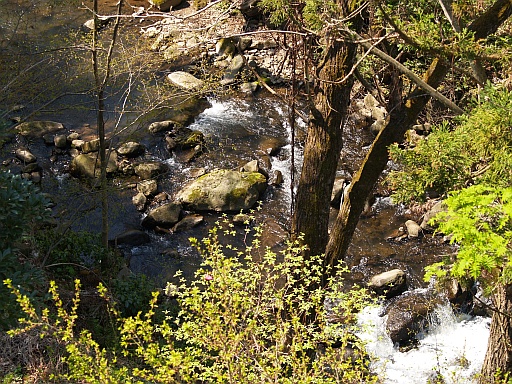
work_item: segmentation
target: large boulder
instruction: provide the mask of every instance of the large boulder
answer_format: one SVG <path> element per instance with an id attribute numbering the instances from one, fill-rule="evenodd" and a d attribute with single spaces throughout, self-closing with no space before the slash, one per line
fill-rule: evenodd
<path id="1" fill-rule="evenodd" d="M 419 292 L 408 292 L 394 299 L 387 308 L 385 314 L 387 314 L 386 326 L 386 330 L 394 344 L 406 345 L 415 339 L 418 333 L 423 330 L 428 328 L 429 324 L 429 317 L 434 315 L 434 310 L 440 303 L 439 297 L 432 294 L 421 291 Z"/>
<path id="2" fill-rule="evenodd" d="M 267 186 L 267 180 L 263 174 L 256 172 L 242 172 L 223 169 L 218 169 L 200 177 L 187 185 L 177 195 L 177 199 L 188 209 L 199 211 L 216 211 L 220 212 L 231 211 L 237 211 L 251 209 Z"/>
<path id="3" fill-rule="evenodd" d="M 20 124 L 15 127 L 15 129 L 20 135 L 25 136 L 31 138 L 42 138 L 45 134 L 56 132 L 64 129 L 64 125 L 60 123 L 56 122 L 48 121 L 34 121 L 30 122 L 25 122 Z"/>
<path id="4" fill-rule="evenodd" d="M 72 159 L 70 166 L 70 172 L 73 176 L 78 177 L 83 177 L 91 179 L 98 178 L 100 175 L 100 160 L 98 154 L 81 154 Z M 107 175 L 114 173 L 118 170 L 117 161 L 117 156 L 115 152 L 112 152 L 109 158 L 106 171 L 107 171 Z"/>
<path id="5" fill-rule="evenodd" d="M 178 222 L 180 218 L 181 208 L 182 208 L 180 204 L 175 202 L 171 202 L 162 205 L 150 211 L 146 217 L 142 221 L 142 226 L 152 229 L 158 226 L 158 227 L 169 228 L 173 226 Z"/>

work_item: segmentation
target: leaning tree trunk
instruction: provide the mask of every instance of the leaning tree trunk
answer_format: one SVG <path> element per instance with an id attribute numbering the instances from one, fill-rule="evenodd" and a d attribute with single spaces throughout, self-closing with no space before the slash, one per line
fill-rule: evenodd
<path id="1" fill-rule="evenodd" d="M 351 185 L 341 207 L 334 225 L 325 251 L 324 268 L 335 266 L 339 261 L 344 259 L 365 203 L 382 172 L 385 168 L 388 160 L 388 147 L 393 143 L 402 141 L 405 133 L 416 121 L 417 117 L 431 98 L 420 89 L 416 89 L 410 96 L 405 104 L 392 110 L 389 123 L 377 136 L 360 168 L 353 178 Z M 469 26 L 468 30 L 474 32 L 475 39 L 483 38 L 495 32 L 498 28 L 512 13 L 512 0 L 498 0 L 483 14 Z M 431 87 L 436 88 L 450 69 L 435 59 L 423 79 Z M 329 276 L 325 275 L 324 280 Z"/>
<path id="2" fill-rule="evenodd" d="M 353 82 L 353 76 L 345 77 L 354 65 L 357 48 L 355 44 L 349 44 L 332 38 L 328 43 L 328 47 L 323 61 L 317 71 L 318 82 L 315 91 L 315 98 L 311 113 L 304 153 L 304 159 L 295 202 L 295 209 L 292 219 L 292 235 L 295 239 L 301 234 L 305 235 L 303 241 L 309 248 L 309 255 L 319 255 L 323 253 L 328 240 L 328 230 L 331 195 L 337 168 L 343 143 L 343 127 L 348 109 Z M 361 25 L 360 19 L 356 16 L 353 20 L 353 26 Z"/>
<path id="3" fill-rule="evenodd" d="M 512 284 L 505 285 L 499 284 L 492 297 L 495 310 L 492 317 L 491 324 L 490 333 L 487 350 L 479 382 L 483 384 L 487 383 L 504 382 L 505 375 L 512 373 Z"/>

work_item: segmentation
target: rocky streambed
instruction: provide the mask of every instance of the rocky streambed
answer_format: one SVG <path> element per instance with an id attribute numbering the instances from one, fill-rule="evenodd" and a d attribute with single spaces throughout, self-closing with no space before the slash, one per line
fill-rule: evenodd
<path id="1" fill-rule="evenodd" d="M 142 26 L 142 36 L 150 41 L 152 51 L 182 64 L 159 69 L 159 81 L 167 82 L 180 96 L 179 107 L 158 118 L 149 117 L 139 124 L 139 131 L 126 130 L 123 135 L 111 135 L 108 172 L 109 177 L 110 233 L 112 244 L 122 250 L 131 273 L 145 273 L 162 284 L 171 280 L 178 269 L 190 278 L 201 262 L 201 258 L 189 245 L 189 237 L 203 238 L 224 213 L 240 234 L 239 239 L 241 246 L 249 218 L 241 213 L 251 212 L 255 223 L 263 223 L 264 245 L 279 249 L 287 235 L 292 193 L 300 164 L 306 122 L 297 116 L 294 126 L 296 141 L 292 143 L 288 102 L 270 93 L 255 82 L 258 76 L 286 95 L 286 65 L 281 65 L 286 55 L 275 40 L 262 33 L 253 38 L 242 36 L 244 31 L 258 28 L 258 22 L 249 22 L 240 15 L 223 22 L 214 34 L 200 34 L 190 31 L 215 20 L 215 15 L 201 16 L 201 20 L 184 17 L 195 13 L 184 5 L 160 23 L 148 22 Z M 429 209 L 415 211 L 392 204 L 385 189 L 378 188 L 361 219 L 347 258 L 351 273 L 347 278 L 348 283 L 369 284 L 377 293 L 385 295 L 388 300 L 380 315 L 386 319 L 386 332 L 394 343 L 405 345 L 428 328 L 431 316 L 440 303 L 438 295 L 416 289 L 426 287 L 422 280 L 424 266 L 440 260 L 441 255 L 454 251 L 439 237 L 433 237 L 431 231 L 422 220 Z M 19 124 L 14 122 L 33 111 L 4 106 L 15 130 L 2 150 L 2 168 L 31 180 L 51 196 L 61 226 L 81 230 L 99 231 L 100 223 L 99 196 L 96 188 L 98 173 L 98 141 L 94 134 L 94 119 L 88 114 L 61 119 L 61 115 L 46 114 Z M 374 99 L 356 89 L 352 105 L 353 114 L 345 129 L 346 140 L 332 201 L 334 216 L 346 184 L 359 164 L 387 112 Z M 472 308 L 468 289 L 453 283 L 446 290 L 446 297 L 460 307 Z M 145 9 L 136 8 L 134 13 L 142 20 L 147 15 Z M 132 26 L 128 31 L 139 33 L 140 26 Z M 216 81 L 209 80 L 214 72 Z"/>

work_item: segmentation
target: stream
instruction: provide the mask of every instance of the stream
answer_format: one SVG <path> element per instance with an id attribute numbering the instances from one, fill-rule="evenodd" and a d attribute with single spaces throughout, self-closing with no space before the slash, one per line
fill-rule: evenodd
<path id="1" fill-rule="evenodd" d="M 282 149 L 269 159 L 272 169 L 283 172 L 284 182 L 281 186 L 269 186 L 261 201 L 262 211 L 255 213 L 257 222 L 269 220 L 284 228 L 289 226 L 292 184 L 290 170 L 293 149 L 296 169 L 300 169 L 301 147 L 299 142 L 292 146 L 287 104 L 275 97 L 263 93 L 255 96 L 210 97 L 208 106 L 188 128 L 202 132 L 207 140 L 208 152 L 191 163 L 182 163 L 165 150 L 162 138 L 142 136 L 141 140 L 148 148 L 148 157 L 164 161 L 170 170 L 158 188 L 172 196 L 191 178 L 191 174 L 195 169 L 238 168 L 245 163 L 261 156 L 260 149 L 265 140 L 276 139 L 282 140 Z M 454 314 L 449 305 L 439 306 L 428 333 L 420 335 L 418 346 L 406 352 L 401 352 L 386 335 L 379 306 L 368 308 L 358 317 L 362 327 L 360 337 L 368 343 L 368 350 L 373 355 L 372 366 L 386 384 L 423 384 L 434 380 L 434 373 L 439 372 L 447 383 L 464 383 L 471 382 L 483 363 L 491 319 Z M 398 242 L 392 242 L 385 240 L 411 216 L 404 207 L 394 205 L 387 196 L 377 196 L 371 213 L 361 218 L 346 260 L 351 271 L 350 282 L 364 284 L 373 275 L 398 267 L 407 273 L 409 289 L 426 289 L 422 279 L 424 266 L 439 260 L 440 256 L 450 248 L 439 239 L 429 236 Z M 98 230 L 101 221 L 97 197 L 65 172 L 70 160 L 64 156 L 53 162 L 48 161 L 53 149 L 39 142 L 22 142 L 15 140 L 3 149 L 0 160 L 10 161 L 14 146 L 29 145 L 31 150 L 38 158 L 43 171 L 42 189 L 53 196 L 56 204 L 55 211 L 64 215 L 74 230 Z M 202 238 L 219 218 L 218 214 L 206 213 L 205 224 L 186 232 L 172 235 L 149 232 L 152 241 L 146 245 L 123 249 L 132 271 L 153 277 L 160 284 L 170 281 L 178 269 L 187 277 L 191 277 L 201 263 L 201 258 L 189 245 L 189 237 Z M 87 19 L 87 15 L 77 11 L 75 6 L 50 7 L 47 0 L 22 9 L 17 0 L 3 1 L 8 5 L 0 18 L 3 23 L 1 33 L 7 33 L 22 21 L 35 41 L 71 28 L 76 28 Z M 110 196 L 112 238 L 129 229 L 140 229 L 141 214 L 134 207 L 131 201 L 133 190 L 120 188 Z M 348 177 L 356 170 L 369 143 L 369 133 L 348 122 L 345 131 L 345 144 L 338 172 L 339 177 Z M 84 135 L 89 134 L 95 123 L 93 110 L 89 107 L 64 113 L 47 110 L 32 119 L 62 121 L 68 131 L 74 130 Z M 13 105 L 12 99 L 0 96 L 0 110 L 10 110 Z M 20 113 L 32 112 L 30 100 L 21 95 L 18 102 L 28 107 Z M 298 118 L 296 124 L 298 136 L 302 135 L 307 125 Z M 0 47 L 4 49 L 12 42 L 5 40 Z M 178 257 L 169 257 L 170 251 L 177 251 Z M 104 1 L 105 6 L 113 7 L 114 2 Z M 11 171 L 17 171 L 17 167 L 9 162 Z"/>

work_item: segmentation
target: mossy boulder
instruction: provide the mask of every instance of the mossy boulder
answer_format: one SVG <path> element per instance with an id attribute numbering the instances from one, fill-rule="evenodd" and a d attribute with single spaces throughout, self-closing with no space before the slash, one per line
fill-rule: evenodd
<path id="1" fill-rule="evenodd" d="M 252 208 L 261 195 L 265 190 L 267 186 L 267 181 L 264 175 L 258 172 L 242 172 L 223 169 L 219 169 L 204 175 L 193 181 L 182 189 L 177 195 L 177 200 L 181 202 L 186 209 L 198 211 L 215 211 L 220 212 L 245 210 Z"/>

